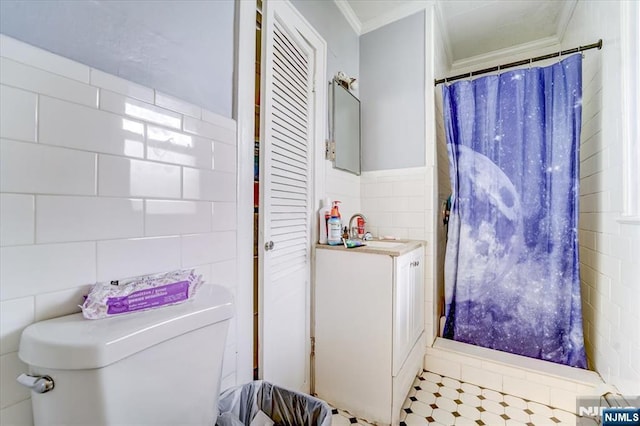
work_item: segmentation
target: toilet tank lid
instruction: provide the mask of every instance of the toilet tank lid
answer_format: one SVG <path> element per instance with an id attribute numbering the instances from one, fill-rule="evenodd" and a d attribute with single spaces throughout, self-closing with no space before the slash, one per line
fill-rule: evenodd
<path id="1" fill-rule="evenodd" d="M 19 358 L 28 365 L 44 368 L 73 370 L 98 368 L 106 366 L 154 345 L 205 326 L 230 319 L 233 315 L 232 297 L 228 289 L 215 285 L 203 285 L 194 298 L 181 304 L 141 312 L 126 314 L 98 320 L 86 320 L 81 313 L 65 316 L 32 324 L 23 331 L 19 349 Z M 194 351 L 199 348 L 187 348 Z"/>

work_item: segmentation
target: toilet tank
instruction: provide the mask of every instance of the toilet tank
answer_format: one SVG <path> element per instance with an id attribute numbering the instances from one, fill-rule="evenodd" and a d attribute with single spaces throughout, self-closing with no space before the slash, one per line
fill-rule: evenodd
<path id="1" fill-rule="evenodd" d="M 206 285 L 200 288 L 195 298 L 179 305 L 96 320 L 87 320 L 79 313 L 32 324 L 24 330 L 20 341 L 19 358 L 28 365 L 30 374 L 51 376 L 55 387 L 47 393 L 31 392 L 35 425 L 214 425 L 217 415 L 217 399 L 220 392 L 222 363 L 229 321 L 233 314 L 232 296 L 221 286 Z"/>

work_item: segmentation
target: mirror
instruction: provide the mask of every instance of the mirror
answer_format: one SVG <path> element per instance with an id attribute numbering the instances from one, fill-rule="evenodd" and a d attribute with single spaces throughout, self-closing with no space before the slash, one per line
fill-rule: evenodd
<path id="1" fill-rule="evenodd" d="M 335 144 L 335 155 L 334 168 L 339 169 L 360 175 L 361 171 L 361 153 L 360 110 L 360 102 L 351 92 L 341 85 L 338 81 L 334 80 L 332 84 L 332 117 L 333 129 L 332 138 Z"/>

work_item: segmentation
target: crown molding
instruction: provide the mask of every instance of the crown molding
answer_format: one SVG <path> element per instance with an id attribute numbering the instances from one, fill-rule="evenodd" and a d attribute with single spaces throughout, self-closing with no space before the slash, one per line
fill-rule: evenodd
<path id="1" fill-rule="evenodd" d="M 533 41 L 497 50 L 483 54 L 452 62 L 450 73 L 455 73 L 466 72 L 465 68 L 475 67 L 479 65 L 485 65 L 494 63 L 497 61 L 503 61 L 508 57 L 525 54 L 530 54 L 530 52 L 551 47 L 559 48 L 560 40 L 555 35 Z"/>
<path id="2" fill-rule="evenodd" d="M 382 27 L 398 20 L 404 18 L 422 10 L 426 9 L 433 4 L 433 0 L 416 0 L 394 9 L 384 14 L 369 20 L 362 23 L 362 29 L 361 34 L 364 34 Z"/>
<path id="3" fill-rule="evenodd" d="M 362 33 L 362 24 L 349 4 L 347 0 L 334 0 L 335 5 L 336 5 L 352 28 L 359 37 Z"/>
<path id="4" fill-rule="evenodd" d="M 574 12 L 578 2 L 578 0 L 566 0 L 563 3 L 563 7 L 561 11 L 558 20 L 556 30 L 556 36 L 561 42 L 564 38 L 564 36 Z"/>

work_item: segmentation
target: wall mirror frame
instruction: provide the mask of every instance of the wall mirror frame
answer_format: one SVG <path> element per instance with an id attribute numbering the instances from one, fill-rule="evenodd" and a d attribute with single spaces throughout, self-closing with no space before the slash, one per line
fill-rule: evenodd
<path id="1" fill-rule="evenodd" d="M 331 139 L 334 145 L 332 148 L 335 154 L 333 158 L 334 162 L 333 164 L 334 168 L 349 172 L 357 175 L 361 175 L 361 111 L 359 99 L 345 87 L 341 81 L 334 79 L 331 83 Z"/>

